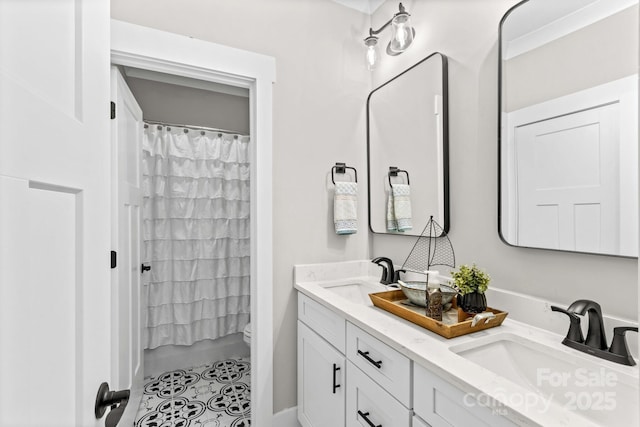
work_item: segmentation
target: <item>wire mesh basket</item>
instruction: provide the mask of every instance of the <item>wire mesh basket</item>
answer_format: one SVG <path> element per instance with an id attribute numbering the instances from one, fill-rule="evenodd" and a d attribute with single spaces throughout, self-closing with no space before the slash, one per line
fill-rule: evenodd
<path id="1" fill-rule="evenodd" d="M 409 254 L 402 267 L 404 270 L 424 274 L 432 269 L 430 268 L 435 265 L 448 266 L 455 269 L 455 255 L 453 247 L 448 237 L 441 226 L 431 216 L 427 224 L 420 235 Z"/>

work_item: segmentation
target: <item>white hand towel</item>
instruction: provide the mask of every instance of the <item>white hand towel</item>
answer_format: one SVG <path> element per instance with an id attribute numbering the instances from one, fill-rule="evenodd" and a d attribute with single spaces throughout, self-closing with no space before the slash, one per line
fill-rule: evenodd
<path id="1" fill-rule="evenodd" d="M 398 231 L 398 225 L 395 217 L 394 206 L 394 199 L 392 190 L 390 190 L 388 194 L 387 204 L 386 221 L 386 227 L 388 231 L 394 232 Z"/>
<path id="2" fill-rule="evenodd" d="M 412 229 L 411 199 L 410 198 L 410 186 L 407 184 L 392 184 L 387 209 L 387 229 L 390 231 L 404 232 Z"/>
<path id="3" fill-rule="evenodd" d="M 335 232 L 340 235 L 353 234 L 357 232 L 357 182 L 335 182 L 334 207 L 334 218 Z"/>

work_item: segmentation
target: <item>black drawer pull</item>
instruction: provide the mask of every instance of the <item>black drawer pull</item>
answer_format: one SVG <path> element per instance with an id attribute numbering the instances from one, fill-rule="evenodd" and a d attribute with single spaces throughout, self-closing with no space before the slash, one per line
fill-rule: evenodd
<path id="1" fill-rule="evenodd" d="M 333 394 L 336 394 L 336 389 L 340 387 L 340 385 L 338 384 L 336 384 L 336 374 L 341 368 L 334 363 L 333 366 Z"/>
<path id="2" fill-rule="evenodd" d="M 357 353 L 363 357 L 368 361 L 379 369 L 381 368 L 382 362 L 383 361 L 376 361 L 369 357 L 369 351 L 363 352 L 360 350 L 358 350 Z"/>
<path id="3" fill-rule="evenodd" d="M 381 424 L 376 426 L 368 417 L 370 414 L 369 412 L 363 413 L 362 411 L 358 410 L 358 415 L 362 417 L 367 423 L 370 427 L 382 427 L 382 425 Z"/>

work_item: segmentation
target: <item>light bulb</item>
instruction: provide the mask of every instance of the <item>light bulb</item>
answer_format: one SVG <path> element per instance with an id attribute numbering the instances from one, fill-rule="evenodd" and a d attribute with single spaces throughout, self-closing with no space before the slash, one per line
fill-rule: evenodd
<path id="1" fill-rule="evenodd" d="M 414 35 L 414 31 L 410 24 L 410 15 L 405 12 L 400 12 L 392 19 L 392 26 L 393 36 L 389 45 L 389 49 L 393 52 L 400 53 L 407 49 L 413 41 Z"/>
<path id="2" fill-rule="evenodd" d="M 367 46 L 366 57 L 367 70 L 372 70 L 376 67 L 378 59 L 378 57 L 377 46 Z"/>
<path id="3" fill-rule="evenodd" d="M 372 70 L 376 67 L 378 60 L 379 56 L 377 44 L 378 39 L 374 36 L 370 36 L 365 39 L 365 44 L 367 48 L 365 55 L 366 64 L 368 70 Z"/>

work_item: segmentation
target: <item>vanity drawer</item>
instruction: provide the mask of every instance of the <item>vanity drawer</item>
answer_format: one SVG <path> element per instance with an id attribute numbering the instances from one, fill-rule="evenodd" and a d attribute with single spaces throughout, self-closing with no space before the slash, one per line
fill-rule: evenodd
<path id="1" fill-rule="evenodd" d="M 346 321 L 337 314 L 301 293 L 298 293 L 298 319 L 305 323 L 309 327 L 326 340 L 343 354 L 345 353 L 345 325 Z"/>
<path id="2" fill-rule="evenodd" d="M 410 394 L 411 390 L 411 360 L 391 347 L 347 321 L 347 335 L 346 356 L 356 366 L 408 408 L 411 408 Z"/>
<path id="3" fill-rule="evenodd" d="M 383 427 L 409 427 L 411 422 L 411 411 L 405 407 L 377 384 L 352 363 L 348 360 L 347 364 L 346 399 L 346 427 L 378 426 Z"/>
<path id="4" fill-rule="evenodd" d="M 414 412 L 432 427 L 466 427 L 470 425 L 481 427 L 517 427 L 511 421 L 501 416 L 490 407 L 480 405 L 473 396 L 468 395 L 416 363 L 414 369 L 413 393 L 414 397 Z M 505 408 L 494 408 L 499 411 Z"/>

